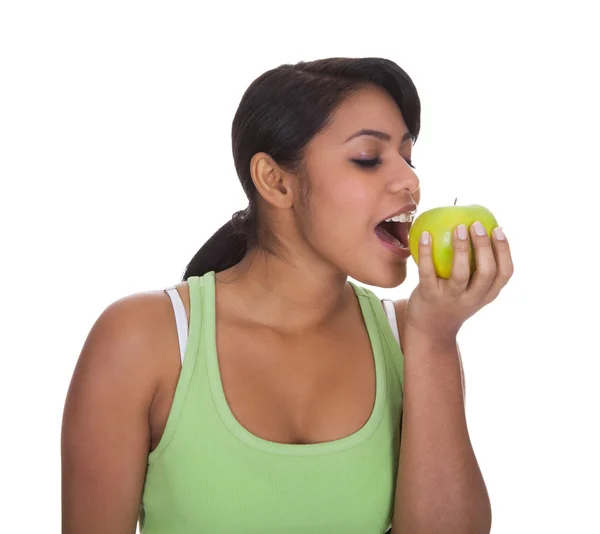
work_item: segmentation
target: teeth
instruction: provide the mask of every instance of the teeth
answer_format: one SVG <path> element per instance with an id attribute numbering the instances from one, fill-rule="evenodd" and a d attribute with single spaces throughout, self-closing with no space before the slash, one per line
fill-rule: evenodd
<path id="1" fill-rule="evenodd" d="M 386 219 L 385 222 L 412 222 L 413 219 L 415 214 L 414 212 L 410 212 L 408 213 L 402 213 L 396 216 Z"/>

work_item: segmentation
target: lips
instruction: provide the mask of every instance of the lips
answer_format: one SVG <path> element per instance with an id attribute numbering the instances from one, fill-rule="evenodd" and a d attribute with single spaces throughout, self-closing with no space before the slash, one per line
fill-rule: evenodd
<path id="1" fill-rule="evenodd" d="M 407 204 L 398 210 L 384 218 L 381 222 L 386 221 L 392 218 L 397 217 L 403 214 L 413 214 L 415 213 L 417 209 L 417 205 L 412 202 Z"/>

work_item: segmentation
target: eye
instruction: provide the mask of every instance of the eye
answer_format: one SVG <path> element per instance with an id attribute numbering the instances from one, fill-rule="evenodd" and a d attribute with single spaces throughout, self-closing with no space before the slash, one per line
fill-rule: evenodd
<path id="1" fill-rule="evenodd" d="M 368 169 L 374 168 L 381 164 L 381 158 L 377 157 L 378 158 L 370 159 L 352 159 L 351 161 L 353 162 L 360 167 L 365 168 L 370 168 Z"/>
<path id="2" fill-rule="evenodd" d="M 365 168 L 372 169 L 378 167 L 382 162 L 380 157 L 372 159 L 352 159 L 351 161 L 360 167 Z M 407 163 L 412 169 L 416 168 L 412 163 L 412 159 L 404 159 Z"/>

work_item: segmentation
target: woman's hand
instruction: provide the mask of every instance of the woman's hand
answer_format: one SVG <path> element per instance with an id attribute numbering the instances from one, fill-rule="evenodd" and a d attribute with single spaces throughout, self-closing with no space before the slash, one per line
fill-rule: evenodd
<path id="1" fill-rule="evenodd" d="M 419 283 L 408 299 L 405 318 L 405 326 L 415 328 L 433 339 L 440 340 L 447 340 L 455 338 L 463 323 L 480 309 L 494 300 L 513 274 L 513 264 L 508 243 L 499 227 L 493 230 L 491 240 L 483 227 L 476 223 L 469 229 L 475 252 L 476 270 L 470 279 L 469 256 L 469 243 L 466 226 L 461 225 L 456 228 L 453 238 L 454 255 L 451 276 L 448 280 L 437 278 L 432 259 L 432 248 L 431 237 L 425 233 L 429 240 L 420 239 L 418 268 L 419 272 Z"/>

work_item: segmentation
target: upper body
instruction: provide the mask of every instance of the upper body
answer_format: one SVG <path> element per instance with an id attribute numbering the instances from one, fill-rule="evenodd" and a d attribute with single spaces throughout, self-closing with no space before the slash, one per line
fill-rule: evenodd
<path id="1" fill-rule="evenodd" d="M 70 503 L 67 513 L 74 525 L 89 524 L 94 514 L 102 518 L 101 532 L 134 532 L 144 494 L 152 475 L 148 472 L 149 456 L 155 452 L 164 434 L 181 374 L 182 365 L 171 300 L 163 290 L 129 296 L 115 303 L 106 310 L 94 325 L 81 356 L 67 406 L 65 436 L 66 501 Z M 373 352 L 358 300 L 350 286 L 346 303 L 331 323 L 296 334 L 266 328 L 250 315 L 245 315 L 234 300 L 229 301 L 217 281 L 219 327 L 217 341 L 220 376 L 227 403 L 236 420 L 253 435 L 278 444 L 306 445 L 333 442 L 354 434 L 368 421 L 374 408 L 376 391 Z M 186 320 L 190 321 L 190 289 L 187 281 L 176 286 L 185 308 Z M 403 324 L 404 301 L 396 301 L 396 318 L 400 332 Z M 393 466 L 397 460 L 397 450 L 384 450 Z M 199 427 L 202 439 L 207 442 L 212 429 Z M 84 425 L 94 420 L 93 430 Z M 94 434 L 93 441 L 85 434 Z"/>
<path id="2" fill-rule="evenodd" d="M 176 286 L 190 321 L 190 278 L 215 272 L 215 344 L 224 395 L 236 421 L 254 435 L 271 442 L 294 445 L 326 443 L 352 435 L 364 426 L 373 410 L 376 396 L 373 346 L 348 276 L 373 287 L 397 287 L 406 279 L 409 222 L 384 223 L 392 216 L 414 212 L 420 199 L 420 184 L 411 164 L 412 146 L 418 134 L 420 108 L 416 91 L 407 75 L 391 62 L 364 60 L 328 60 L 294 67 L 284 66 L 262 76 L 245 94 L 234 120 L 233 137 L 235 166 L 250 203 L 246 213 L 218 231 L 189 264 L 183 283 Z M 63 532 L 133 534 L 149 473 L 148 460 L 165 433 L 182 370 L 171 301 L 163 289 L 129 296 L 111 304 L 96 321 L 81 352 L 68 393 L 63 424 Z M 395 495 L 391 495 L 394 532 L 488 532 L 490 523 L 489 499 L 466 433 L 460 360 L 455 337 L 465 320 L 493 300 L 513 272 L 507 245 L 501 237 L 479 236 L 471 228 L 479 269 L 474 278 L 469 274 L 468 242 L 457 238 L 452 279 L 436 280 L 427 239 L 419 245 L 419 284 L 408 298 L 395 301 L 396 319 L 406 365 L 400 448 Z M 363 81 L 367 70 L 378 71 L 384 85 Z"/>

